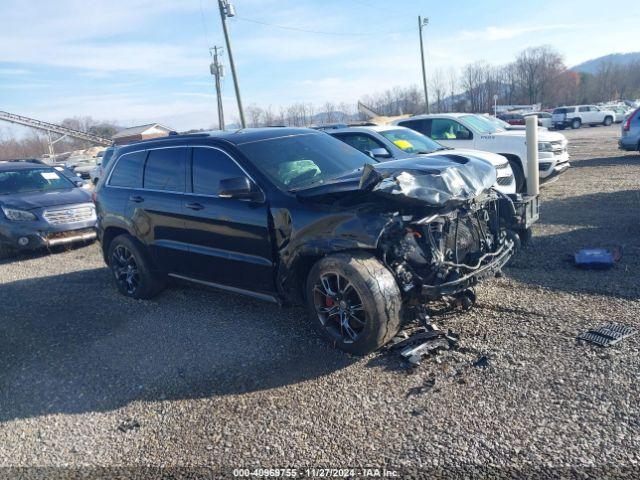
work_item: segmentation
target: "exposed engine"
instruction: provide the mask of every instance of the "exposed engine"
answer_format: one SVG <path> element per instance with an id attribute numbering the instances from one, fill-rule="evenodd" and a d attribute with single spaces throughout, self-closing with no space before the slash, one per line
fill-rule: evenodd
<path id="1" fill-rule="evenodd" d="M 471 287 L 483 276 L 495 274 L 510 256 L 515 244 L 502 226 L 498 198 L 489 194 L 445 213 L 437 213 L 421 218 L 415 218 L 408 216 L 396 217 L 386 230 L 380 244 L 384 261 L 395 274 L 405 293 L 429 299 L 459 292 Z"/>

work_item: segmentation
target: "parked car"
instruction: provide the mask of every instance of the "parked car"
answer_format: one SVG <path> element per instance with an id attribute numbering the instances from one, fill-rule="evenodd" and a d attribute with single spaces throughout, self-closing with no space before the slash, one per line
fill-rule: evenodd
<path id="1" fill-rule="evenodd" d="M 565 106 L 554 109 L 552 115 L 552 119 L 554 127 L 559 129 L 563 129 L 569 126 L 574 129 L 580 128 L 584 123 L 592 126 L 599 125 L 609 126 L 614 122 L 615 114 L 612 110 L 601 109 L 594 105 L 578 105 L 576 106 Z"/>
<path id="2" fill-rule="evenodd" d="M 554 127 L 552 118 L 552 114 L 547 112 L 530 112 L 523 115 L 524 119 L 529 116 L 536 115 L 538 119 L 537 123 L 541 127 L 549 129 Z"/>
<path id="3" fill-rule="evenodd" d="M 34 163 L 18 163 L 0 162 L 0 250 L 4 254 L 8 250 L 30 250 L 81 241 L 88 241 L 96 238 L 96 216 L 90 193 L 83 189 L 52 167 Z"/>
<path id="4" fill-rule="evenodd" d="M 511 125 L 525 125 L 525 119 L 523 115 L 519 113 L 511 113 L 507 113 L 499 114 L 497 118 Z"/>
<path id="5" fill-rule="evenodd" d="M 411 128 L 446 146 L 457 148 L 464 148 L 491 152 L 499 154 L 507 158 L 515 176 L 517 192 L 526 192 L 527 157 L 526 136 L 526 131 L 522 130 L 505 131 L 482 115 L 459 113 L 443 113 L 441 114 L 418 115 L 405 119 L 395 120 L 392 124 Z M 539 166 L 539 174 L 541 183 L 547 182 L 563 173 L 570 166 L 566 138 L 560 133 L 540 130 L 538 134 Z"/>
<path id="6" fill-rule="evenodd" d="M 394 336 L 403 322 L 414 318 L 415 306 L 445 296 L 467 296 L 475 283 L 498 272 L 513 254 L 514 240 L 508 230 L 514 212 L 509 198 L 492 189 L 497 173 L 489 163 L 472 157 L 431 157 L 428 164 L 421 159 L 406 159 L 381 163 L 325 133 L 310 129 L 265 128 L 171 136 L 119 147 L 96 189 L 99 235 L 105 260 L 122 295 L 135 298 L 149 298 L 161 292 L 170 276 L 278 303 L 307 303 L 315 326 L 337 347 L 354 354 L 365 354 L 382 346 Z"/>
<path id="7" fill-rule="evenodd" d="M 475 150 L 457 149 L 446 147 L 427 137 L 411 129 L 398 126 L 346 126 L 341 128 L 330 127 L 321 129 L 342 141 L 379 161 L 385 161 L 418 157 L 427 159 L 432 156 L 440 156 L 444 154 L 471 156 L 484 160 L 492 164 L 497 169 L 497 179 L 495 188 L 505 194 L 515 193 L 515 179 L 510 166 L 506 158 L 497 154 Z"/>
<path id="8" fill-rule="evenodd" d="M 90 171 L 91 183 L 95 186 L 97 183 L 103 175 L 104 171 L 108 165 L 112 157 L 116 147 L 109 147 L 104 150 L 98 153 L 100 157 L 96 166 Z"/>
<path id="9" fill-rule="evenodd" d="M 621 137 L 619 140 L 619 148 L 628 151 L 640 151 L 640 108 L 638 108 L 627 116 L 621 127 Z"/>
<path id="10" fill-rule="evenodd" d="M 615 123 L 622 123 L 626 118 L 626 117 L 634 110 L 626 106 L 617 105 L 619 106 L 612 106 L 607 108 L 615 113 L 614 120 Z"/>

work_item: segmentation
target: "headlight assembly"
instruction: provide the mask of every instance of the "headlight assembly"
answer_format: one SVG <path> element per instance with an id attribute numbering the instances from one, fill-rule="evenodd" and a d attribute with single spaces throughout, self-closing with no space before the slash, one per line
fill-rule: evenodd
<path id="1" fill-rule="evenodd" d="M 2 211 L 7 219 L 13 221 L 31 221 L 36 220 L 36 216 L 32 213 L 27 211 L 9 208 L 7 207 L 2 207 Z"/>

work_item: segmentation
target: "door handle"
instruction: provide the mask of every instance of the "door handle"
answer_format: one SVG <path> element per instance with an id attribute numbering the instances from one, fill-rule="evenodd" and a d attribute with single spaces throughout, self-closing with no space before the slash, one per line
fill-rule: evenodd
<path id="1" fill-rule="evenodd" d="M 187 208 L 198 211 L 204 209 L 204 207 L 202 204 L 198 203 L 188 203 L 184 206 Z"/>
<path id="2" fill-rule="evenodd" d="M 140 203 L 144 201 L 144 198 L 140 196 L 136 195 L 133 195 L 129 197 L 129 200 L 136 203 Z"/>

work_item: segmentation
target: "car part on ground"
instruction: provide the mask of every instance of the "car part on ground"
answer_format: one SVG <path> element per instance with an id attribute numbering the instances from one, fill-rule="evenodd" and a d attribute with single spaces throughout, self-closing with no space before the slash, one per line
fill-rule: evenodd
<path id="1" fill-rule="evenodd" d="M 162 290 L 167 275 L 280 303 L 308 303 L 315 325 L 341 349 L 360 355 L 380 347 L 396 333 L 410 307 L 468 290 L 484 278 L 497 274 L 516 249 L 513 228 L 521 222 L 511 198 L 493 189 L 498 174 L 492 164 L 471 156 L 445 153 L 428 159 L 405 159 L 381 163 L 322 132 L 305 129 L 267 128 L 169 137 L 120 148 L 96 191 L 100 236 L 105 256 L 121 293 L 134 298 L 148 298 Z"/>
<path id="2" fill-rule="evenodd" d="M 596 329 L 590 330 L 579 335 L 578 339 L 586 341 L 602 347 L 607 347 L 612 346 L 620 342 L 620 341 L 637 333 L 635 328 L 630 326 L 612 323 L 608 323 Z"/>
<path id="3" fill-rule="evenodd" d="M 593 269 L 607 269 L 612 267 L 622 259 L 622 247 L 616 247 L 612 249 L 594 248 L 581 249 L 573 255 L 573 262 L 578 268 Z"/>

